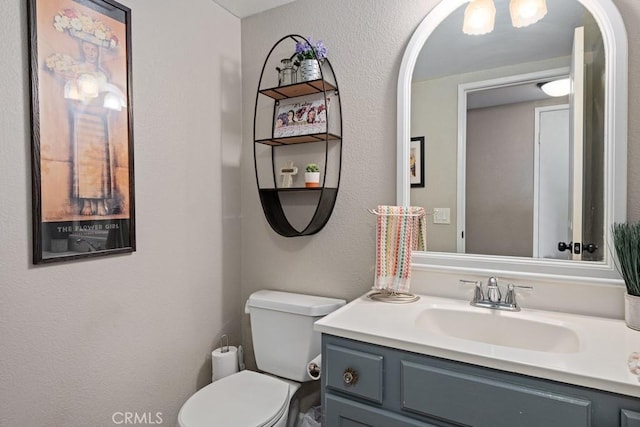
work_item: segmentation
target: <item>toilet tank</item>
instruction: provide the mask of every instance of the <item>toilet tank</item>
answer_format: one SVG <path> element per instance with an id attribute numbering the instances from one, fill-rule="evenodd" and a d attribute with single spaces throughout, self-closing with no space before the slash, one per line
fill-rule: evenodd
<path id="1" fill-rule="evenodd" d="M 321 352 L 321 334 L 313 330 L 314 322 L 345 304 L 345 300 L 308 295 L 268 290 L 263 290 L 252 293 L 246 304 L 245 311 L 250 314 L 253 345 L 257 366 L 262 371 L 295 381 L 302 382 L 311 380 L 307 375 L 307 364 Z"/>

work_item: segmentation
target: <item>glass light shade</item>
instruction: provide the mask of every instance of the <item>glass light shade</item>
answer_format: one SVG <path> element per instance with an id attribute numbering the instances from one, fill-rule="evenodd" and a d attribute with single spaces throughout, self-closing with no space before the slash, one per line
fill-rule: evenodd
<path id="1" fill-rule="evenodd" d="M 467 7 L 464 14 L 463 31 L 465 34 L 476 35 L 481 35 L 493 31 L 495 22 L 496 9 L 493 0 L 472 0 Z"/>
<path id="2" fill-rule="evenodd" d="M 570 92 L 571 83 L 569 78 L 565 78 L 557 80 L 548 82 L 543 84 L 539 84 L 540 89 L 549 96 L 554 97 L 567 96 Z"/>
<path id="3" fill-rule="evenodd" d="M 538 21 L 544 17 L 547 13 L 546 0 L 511 0 L 509 9 L 512 22 L 512 25 L 517 28 L 525 27 Z"/>

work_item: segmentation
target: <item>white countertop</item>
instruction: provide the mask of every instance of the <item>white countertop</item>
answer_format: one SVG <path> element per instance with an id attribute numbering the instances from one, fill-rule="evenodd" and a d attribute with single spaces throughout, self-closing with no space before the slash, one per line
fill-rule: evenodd
<path id="1" fill-rule="evenodd" d="M 640 377 L 629 372 L 628 359 L 633 352 L 640 352 L 640 332 L 629 328 L 620 320 L 527 309 L 515 313 L 472 307 L 465 301 L 421 295 L 417 303 L 397 304 L 372 301 L 364 295 L 316 322 L 314 330 L 337 336 L 413 352 L 587 387 L 609 391 L 640 398 Z M 509 347 L 432 333 L 424 329 L 417 320 L 424 311 L 434 307 L 459 310 L 490 310 L 494 316 L 517 317 L 561 325 L 575 331 L 579 338 L 579 350 L 575 352 L 548 352 Z"/>

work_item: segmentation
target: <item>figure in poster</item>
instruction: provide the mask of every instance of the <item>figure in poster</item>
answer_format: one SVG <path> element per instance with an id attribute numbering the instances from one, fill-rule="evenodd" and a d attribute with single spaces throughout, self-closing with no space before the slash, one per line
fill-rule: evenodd
<path id="1" fill-rule="evenodd" d="M 74 205 L 76 212 L 83 216 L 103 216 L 120 213 L 122 209 L 115 191 L 114 151 L 111 145 L 109 120 L 110 112 L 122 110 L 126 105 L 126 99 L 121 89 L 111 82 L 108 72 L 101 66 L 101 57 L 103 49 L 114 49 L 118 47 L 118 39 L 107 25 L 75 9 L 64 9 L 54 17 L 53 25 L 57 31 L 66 34 L 78 47 L 77 52 L 69 54 L 63 53 L 54 53 L 47 58 L 45 65 L 64 85 L 64 97 L 69 117 L 70 128 L 71 172 L 70 199 Z"/>
<path id="2" fill-rule="evenodd" d="M 284 113 L 282 113 L 278 115 L 275 126 L 276 128 L 280 128 L 283 126 L 287 126 L 288 124 L 287 115 Z"/>
<path id="3" fill-rule="evenodd" d="M 294 119 L 295 114 L 293 110 L 288 110 L 287 113 L 286 117 L 287 117 L 285 125 L 289 126 L 295 124 Z"/>
<path id="4" fill-rule="evenodd" d="M 313 124 L 315 121 L 316 115 L 316 111 L 315 107 L 310 107 L 309 111 L 307 113 L 307 118 L 306 120 L 308 124 Z"/>

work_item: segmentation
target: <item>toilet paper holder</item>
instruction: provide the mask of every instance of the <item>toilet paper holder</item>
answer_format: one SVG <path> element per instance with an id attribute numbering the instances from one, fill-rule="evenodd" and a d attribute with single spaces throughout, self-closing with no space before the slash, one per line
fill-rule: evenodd
<path id="1" fill-rule="evenodd" d="M 229 339 L 227 334 L 223 334 L 220 339 L 219 343 L 221 351 L 221 353 L 227 353 L 229 350 Z M 226 341 L 226 344 L 223 343 Z"/>
<path id="2" fill-rule="evenodd" d="M 321 370 L 320 366 L 313 362 L 310 362 L 308 366 L 308 371 L 309 375 L 313 378 L 316 378 L 320 376 Z"/>

